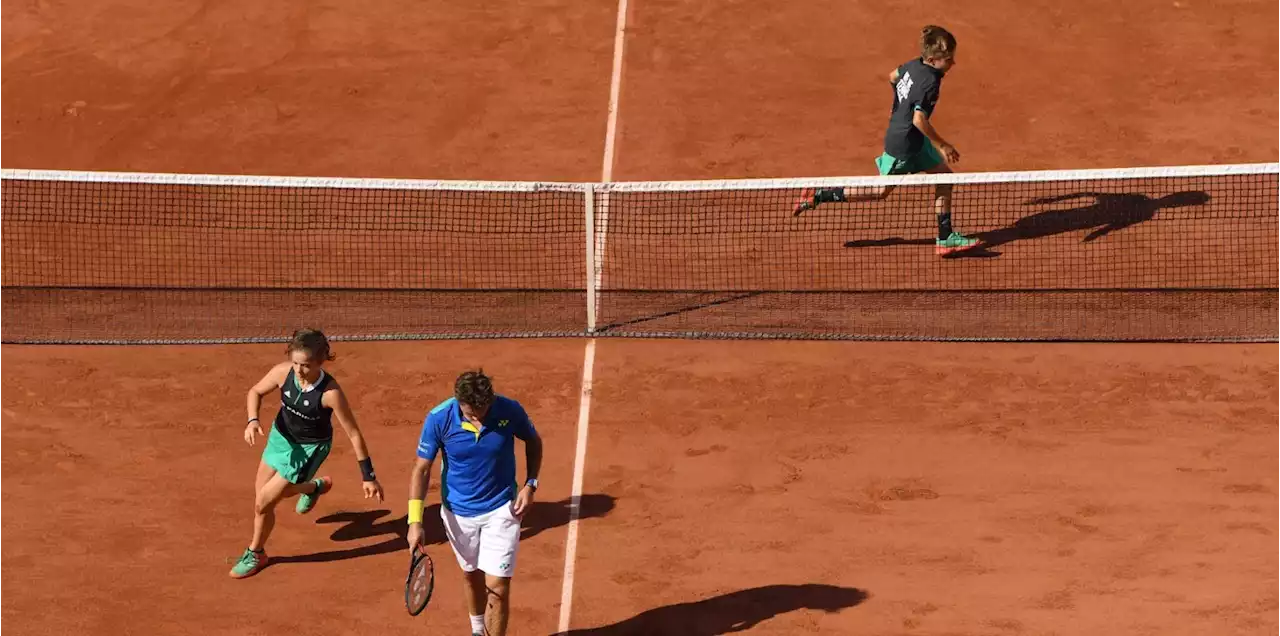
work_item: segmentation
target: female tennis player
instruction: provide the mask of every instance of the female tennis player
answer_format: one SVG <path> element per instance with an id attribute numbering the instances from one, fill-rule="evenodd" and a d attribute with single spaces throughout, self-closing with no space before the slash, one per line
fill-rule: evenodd
<path id="1" fill-rule="evenodd" d="M 244 439 L 251 447 L 263 433 L 258 416 L 263 396 L 278 389 L 281 393 L 281 408 L 268 435 L 256 476 L 253 537 L 248 547 L 229 573 L 232 578 L 246 578 L 260 571 L 268 562 L 265 544 L 275 524 L 275 507 L 284 498 L 299 496 L 295 511 L 304 515 L 314 507 L 319 497 L 333 487 L 330 476 L 316 478 L 315 474 L 330 452 L 333 434 L 331 419 L 334 415 L 352 443 L 361 471 L 365 498 L 384 499 L 364 439 L 344 394 L 336 379 L 323 370 L 322 365 L 334 358 L 325 334 L 317 330 L 302 329 L 295 332 L 286 349 L 289 360 L 276 365 L 247 393 L 248 422 L 244 431 Z"/>

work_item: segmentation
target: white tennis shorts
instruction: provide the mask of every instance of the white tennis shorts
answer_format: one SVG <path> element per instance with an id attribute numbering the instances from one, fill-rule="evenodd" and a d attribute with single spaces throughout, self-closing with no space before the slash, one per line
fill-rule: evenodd
<path id="1" fill-rule="evenodd" d="M 446 533 L 461 569 L 466 572 L 480 570 L 491 576 L 510 578 L 514 572 L 521 529 L 520 522 L 513 512 L 514 502 L 508 502 L 495 510 L 479 516 L 469 517 L 458 516 L 441 506 L 441 513 Z"/>

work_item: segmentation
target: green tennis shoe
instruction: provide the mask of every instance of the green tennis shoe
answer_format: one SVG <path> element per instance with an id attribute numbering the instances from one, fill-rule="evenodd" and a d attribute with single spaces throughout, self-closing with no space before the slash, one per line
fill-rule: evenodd
<path id="1" fill-rule="evenodd" d="M 319 497 L 323 494 L 329 491 L 332 487 L 332 481 L 330 477 L 327 476 L 313 479 L 312 483 L 316 485 L 316 490 L 311 494 L 302 494 L 300 495 L 295 508 L 298 514 L 305 514 L 311 511 L 314 507 Z"/>
<path id="2" fill-rule="evenodd" d="M 935 250 L 937 255 L 944 256 L 971 249 L 979 246 L 982 243 L 977 239 L 967 237 L 953 231 L 947 239 L 937 239 Z"/>
<path id="3" fill-rule="evenodd" d="M 232 578 L 240 579 L 249 577 L 261 571 L 268 564 L 268 557 L 264 550 L 256 552 L 247 548 L 243 554 L 233 567 L 229 573 Z"/>

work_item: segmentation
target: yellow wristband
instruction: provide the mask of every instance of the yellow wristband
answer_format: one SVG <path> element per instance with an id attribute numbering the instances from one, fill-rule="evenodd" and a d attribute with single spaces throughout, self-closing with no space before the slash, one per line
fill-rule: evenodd
<path id="1" fill-rule="evenodd" d="M 408 523 L 421 523 L 423 514 L 423 500 L 419 499 L 411 499 L 408 503 Z"/>

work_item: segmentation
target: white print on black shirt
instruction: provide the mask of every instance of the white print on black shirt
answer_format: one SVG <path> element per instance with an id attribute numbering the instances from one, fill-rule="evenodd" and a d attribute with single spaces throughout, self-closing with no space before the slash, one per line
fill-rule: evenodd
<path id="1" fill-rule="evenodd" d="M 906 100 L 913 85 L 913 82 L 908 72 L 902 75 L 896 85 L 896 91 L 899 102 Z"/>

